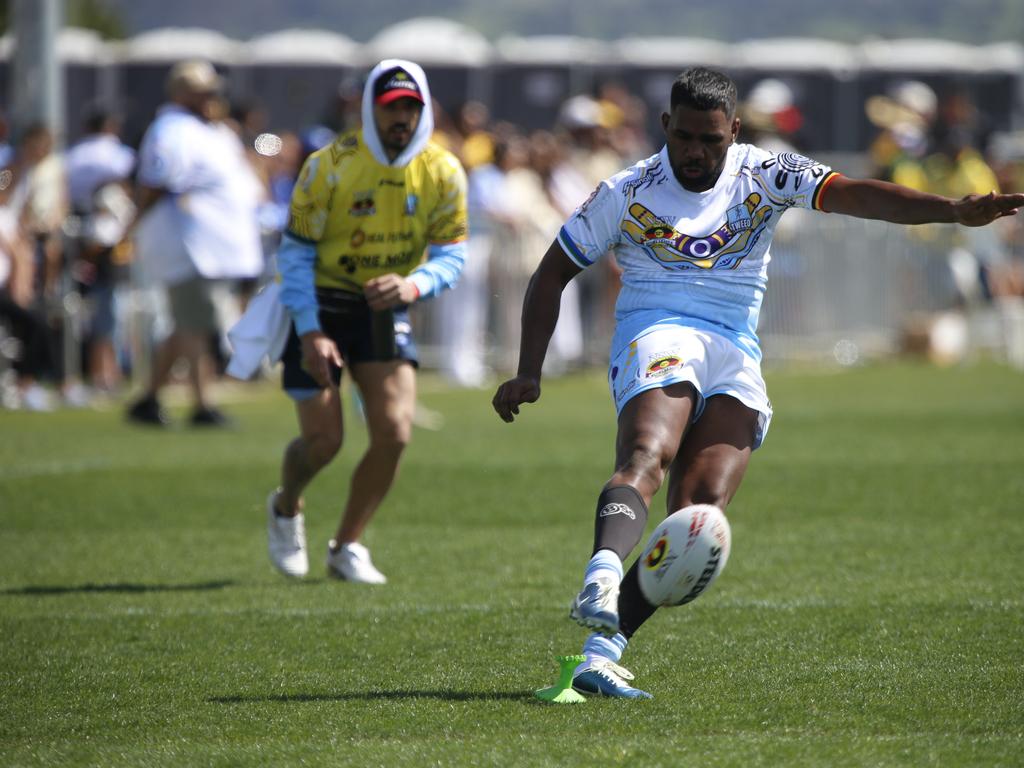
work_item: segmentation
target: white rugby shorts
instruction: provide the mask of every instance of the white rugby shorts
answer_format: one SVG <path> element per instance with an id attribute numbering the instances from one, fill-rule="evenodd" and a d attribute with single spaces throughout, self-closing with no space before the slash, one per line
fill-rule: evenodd
<path id="1" fill-rule="evenodd" d="M 618 414 L 628 401 L 639 393 L 681 382 L 690 382 L 699 394 L 693 421 L 697 421 L 703 412 L 706 399 L 715 395 L 729 395 L 760 414 L 753 448 L 759 447 L 767 433 L 772 414 L 759 362 L 723 336 L 683 325 L 672 325 L 663 323 L 639 332 L 631 341 L 612 353 L 608 376 L 611 393 Z"/>

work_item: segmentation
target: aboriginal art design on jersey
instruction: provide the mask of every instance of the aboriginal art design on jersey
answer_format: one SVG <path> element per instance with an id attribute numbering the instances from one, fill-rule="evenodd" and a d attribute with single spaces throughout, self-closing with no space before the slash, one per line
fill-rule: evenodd
<path id="1" fill-rule="evenodd" d="M 727 211 L 726 220 L 713 232 L 700 236 L 680 232 L 639 202 L 632 203 L 627 210 L 628 216 L 622 223 L 622 231 L 655 261 L 666 268 L 734 269 L 749 255 L 775 213 L 770 205 L 761 205 L 763 197 L 757 192 L 751 192 L 741 204 Z"/>
<path id="2" fill-rule="evenodd" d="M 622 191 L 627 199 L 633 199 L 637 193 L 652 186 L 656 186 L 662 184 L 667 178 L 660 160 L 643 169 L 638 177 L 622 183 Z"/>
<path id="3" fill-rule="evenodd" d="M 824 189 L 823 179 L 836 174 L 810 158 L 791 152 L 784 152 L 765 160 L 752 170 L 751 178 L 774 205 L 781 208 L 800 207 L 819 208 L 817 197 L 819 192 Z M 815 198 L 808 207 L 804 194 L 797 194 L 799 190 L 806 189 L 808 180 L 815 180 L 814 190 Z"/>

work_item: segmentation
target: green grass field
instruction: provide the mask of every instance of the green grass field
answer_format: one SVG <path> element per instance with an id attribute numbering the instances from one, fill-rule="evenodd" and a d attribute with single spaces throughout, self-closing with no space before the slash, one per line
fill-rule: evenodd
<path id="1" fill-rule="evenodd" d="M 368 543 L 391 584 L 380 589 L 325 580 L 321 560 L 365 433 L 353 419 L 343 455 L 311 488 L 306 501 L 313 574 L 303 583 L 287 582 L 272 570 L 265 552 L 263 502 L 295 424 L 290 404 L 269 385 L 257 385 L 230 408 L 241 424 L 235 432 L 150 432 L 125 426 L 118 412 L 0 413 L 0 765 L 691 766 L 1020 766 L 1024 760 L 1024 375 L 987 364 L 966 370 L 887 365 L 837 373 L 769 373 L 776 420 L 729 512 L 733 533 L 732 559 L 712 590 L 691 606 L 659 612 L 634 639 L 623 662 L 656 698 L 649 702 L 593 700 L 571 708 L 541 704 L 530 693 L 556 678 L 555 654 L 576 653 L 585 634 L 565 617 L 590 549 L 596 494 L 612 468 L 613 412 L 600 374 L 548 382 L 542 400 L 508 426 L 489 411 L 490 391 L 455 393 L 426 378 L 421 400 L 446 416 L 444 430 L 416 433 L 398 485 L 371 528 Z"/>

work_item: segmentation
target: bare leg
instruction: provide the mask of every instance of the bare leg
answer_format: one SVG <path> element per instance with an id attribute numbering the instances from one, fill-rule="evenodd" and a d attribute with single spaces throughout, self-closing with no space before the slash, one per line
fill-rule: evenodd
<path id="1" fill-rule="evenodd" d="M 89 351 L 89 370 L 93 386 L 108 392 L 112 392 L 120 386 L 122 377 L 113 343 L 109 338 L 104 337 L 93 341 Z"/>
<path id="2" fill-rule="evenodd" d="M 315 396 L 295 403 L 301 434 L 289 444 L 285 452 L 281 472 L 282 489 L 276 500 L 277 511 L 282 515 L 293 516 L 302 510 L 302 492 L 320 470 L 330 462 L 341 447 L 343 434 L 342 412 L 339 390 L 333 386 L 319 391 Z"/>
<path id="3" fill-rule="evenodd" d="M 353 474 L 346 507 L 335 538 L 338 545 L 357 542 L 394 481 L 401 456 L 411 437 L 416 391 L 415 368 L 405 361 L 366 362 L 353 365 L 350 369 L 363 397 L 370 443 Z"/>
<path id="4" fill-rule="evenodd" d="M 179 346 L 181 355 L 185 357 L 189 364 L 189 380 L 195 407 L 200 410 L 208 407 L 207 393 L 208 389 L 208 383 L 211 377 L 212 364 L 208 347 L 209 341 L 208 335 L 200 332 L 188 331 L 182 331 L 179 337 Z"/>
<path id="5" fill-rule="evenodd" d="M 688 505 L 702 503 L 713 504 L 725 510 L 738 489 L 747 468 L 752 451 L 758 413 L 731 397 L 722 395 L 709 398 L 701 418 L 684 441 L 671 467 L 667 499 L 668 514 Z"/>
<path id="6" fill-rule="evenodd" d="M 671 466 L 667 496 L 668 514 L 691 504 L 707 503 L 726 508 L 738 489 L 748 464 L 752 450 L 758 414 L 730 396 L 715 396 L 708 399 L 702 416 L 685 437 Z M 619 603 L 621 632 L 628 638 L 655 612 L 656 607 L 649 604 L 640 592 L 637 575 L 638 560 L 623 578 Z"/>
<path id="7" fill-rule="evenodd" d="M 180 335 L 176 330 L 158 346 L 150 375 L 150 383 L 146 396 L 155 397 L 167 382 L 173 365 L 181 355 Z"/>
<path id="8" fill-rule="evenodd" d="M 616 469 L 605 488 L 626 485 L 634 487 L 646 505 L 661 486 L 667 469 L 673 460 L 693 411 L 695 395 L 692 385 L 685 383 L 677 383 L 664 388 L 643 392 L 630 400 L 619 414 L 616 444 Z"/>

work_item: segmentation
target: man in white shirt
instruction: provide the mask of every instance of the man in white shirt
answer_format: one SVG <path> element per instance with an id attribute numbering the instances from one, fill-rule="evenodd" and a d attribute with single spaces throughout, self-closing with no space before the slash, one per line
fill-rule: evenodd
<path id="1" fill-rule="evenodd" d="M 765 437 L 772 413 L 761 374 L 757 319 L 766 285 L 770 241 L 780 216 L 792 206 L 906 224 L 952 222 L 981 227 L 1024 206 L 1024 195 L 970 195 L 958 201 L 879 181 L 850 179 L 794 152 L 777 154 L 737 143 L 736 85 L 720 72 L 694 67 L 681 74 L 672 87 L 670 112 L 661 115 L 667 143 L 661 152 L 604 181 L 563 227 L 532 278 L 525 301 L 518 375 L 499 386 L 492 403 L 500 418 L 511 423 L 522 405 L 539 399 L 541 370 L 564 285 L 611 250 L 623 271 L 608 380 L 618 414 L 615 470 L 598 497 L 593 554 L 569 616 L 595 631 L 584 644 L 585 661 L 574 670 L 573 687 L 583 693 L 628 698 L 651 698 L 650 694 L 628 684 L 633 676 L 617 664 L 631 636 L 657 610 L 640 593 L 636 562 L 623 577 L 623 563 L 643 535 L 650 500 L 668 476 L 667 511 L 703 503 L 725 508 L 738 489 L 751 455 Z"/>
<path id="2" fill-rule="evenodd" d="M 171 69 L 167 82 L 169 102 L 161 108 L 141 143 L 137 179 L 141 220 L 136 240 L 143 264 L 150 277 L 167 288 L 175 329 L 157 350 L 149 386 L 143 397 L 131 405 L 126 416 L 139 424 L 166 425 L 167 418 L 157 399 L 173 365 L 181 357 L 188 359 L 194 407 L 191 418 L 192 425 L 222 426 L 227 418 L 210 403 L 208 383 L 211 369 L 210 338 L 220 330 L 215 300 L 227 280 L 257 277 L 264 270 L 257 213 L 260 189 L 239 138 L 227 126 L 211 119 L 216 97 L 223 82 L 210 63 L 196 60 L 180 62 Z"/>
<path id="3" fill-rule="evenodd" d="M 67 178 L 69 196 L 72 209 L 80 213 L 89 213 L 93 207 L 93 194 L 107 183 L 124 181 L 129 178 L 135 167 L 135 152 L 119 139 L 120 121 L 114 113 L 98 108 L 85 121 L 86 135 L 67 150 L 65 157 L 65 170 Z"/>

